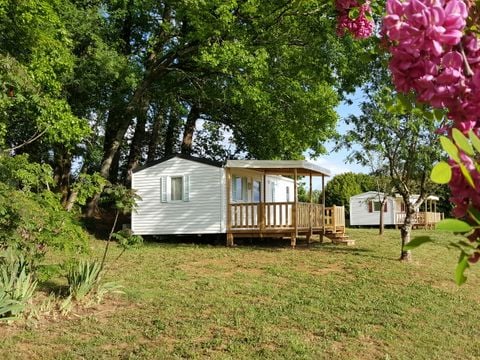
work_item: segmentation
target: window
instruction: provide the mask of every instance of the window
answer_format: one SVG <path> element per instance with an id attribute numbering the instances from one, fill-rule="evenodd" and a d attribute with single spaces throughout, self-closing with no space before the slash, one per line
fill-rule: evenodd
<path id="1" fill-rule="evenodd" d="M 253 183 L 253 202 L 260 202 L 261 200 L 261 183 L 260 181 L 254 180 Z"/>
<path id="2" fill-rule="evenodd" d="M 369 206 L 369 212 L 380 212 L 381 208 L 381 202 L 378 201 L 370 200 L 368 204 Z M 388 210 L 387 206 L 387 202 L 385 202 L 383 210 L 383 212 L 387 212 Z"/>
<path id="3" fill-rule="evenodd" d="M 290 202 L 290 188 L 288 185 L 286 188 L 286 201 L 289 202 Z"/>
<path id="4" fill-rule="evenodd" d="M 171 201 L 179 201 L 183 200 L 183 177 L 171 177 Z"/>
<path id="5" fill-rule="evenodd" d="M 235 201 L 247 201 L 248 199 L 247 184 L 247 177 L 233 176 L 232 179 L 232 200 Z"/>
<path id="6" fill-rule="evenodd" d="M 190 175 L 185 175 L 183 176 L 162 176 L 160 179 L 160 192 L 161 202 L 168 202 L 189 201 L 190 183 Z"/>

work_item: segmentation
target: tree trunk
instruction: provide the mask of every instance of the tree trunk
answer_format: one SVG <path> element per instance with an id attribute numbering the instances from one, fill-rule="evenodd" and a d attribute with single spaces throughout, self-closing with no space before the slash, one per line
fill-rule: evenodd
<path id="1" fill-rule="evenodd" d="M 152 120 L 154 121 L 150 136 L 150 141 L 148 147 L 147 162 L 151 162 L 155 160 L 157 156 L 157 153 L 160 142 L 160 132 L 164 123 L 164 117 L 162 112 L 159 112 L 157 116 Z"/>
<path id="2" fill-rule="evenodd" d="M 69 212 L 71 211 L 76 200 L 78 196 L 78 192 L 76 191 L 72 191 L 68 197 L 68 198 L 65 205 L 65 209 L 68 213 Z"/>
<path id="3" fill-rule="evenodd" d="M 108 180 L 113 184 L 117 184 L 119 181 L 119 174 L 121 155 L 121 150 L 119 149 L 115 154 L 112 161 Z"/>
<path id="4" fill-rule="evenodd" d="M 71 166 L 71 157 L 69 153 L 63 149 L 57 149 L 55 152 L 55 159 L 54 180 L 61 195 L 61 201 L 63 205 L 65 205 L 68 197 L 70 184 Z"/>
<path id="5" fill-rule="evenodd" d="M 384 233 L 384 217 L 383 206 L 382 204 L 382 208 L 380 212 L 379 230 L 379 235 L 383 235 Z"/>
<path id="6" fill-rule="evenodd" d="M 132 172 L 138 165 L 140 161 L 142 154 L 142 150 L 145 140 L 145 130 L 146 120 L 147 114 L 145 113 L 138 117 L 136 126 L 134 136 L 131 142 L 130 149 L 129 157 L 124 178 L 125 180 L 125 184 L 129 184 L 131 180 L 131 176 Z"/>
<path id="7" fill-rule="evenodd" d="M 193 136 L 196 126 L 196 122 L 200 115 L 200 109 L 197 104 L 193 104 L 191 108 L 185 124 L 183 138 L 181 148 L 181 153 L 186 155 L 190 155 L 192 151 L 193 140 Z"/>
<path id="8" fill-rule="evenodd" d="M 123 142 L 126 133 L 132 120 L 138 113 L 137 111 L 144 108 L 143 104 L 148 103 L 146 93 L 153 80 L 152 78 L 145 78 L 136 90 L 124 112 L 121 116 L 119 123 L 117 125 L 117 129 L 114 133 L 113 139 L 105 143 L 110 145 L 104 150 L 104 154 L 101 165 L 100 171 L 100 175 L 106 179 L 110 179 L 110 173 L 116 156 Z M 86 217 L 92 217 L 96 211 L 98 207 L 99 193 L 88 202 Z"/>
<path id="9" fill-rule="evenodd" d="M 413 212 L 411 208 L 410 210 L 408 205 L 406 205 L 406 215 L 404 223 L 400 229 L 401 233 L 401 253 L 400 260 L 403 261 L 411 261 L 412 259 L 411 251 L 409 250 L 404 250 L 404 246 L 410 242 L 412 226 L 412 216 L 414 212 Z"/>
<path id="10" fill-rule="evenodd" d="M 383 235 L 384 233 L 384 208 L 387 201 L 387 199 L 385 196 L 381 203 L 380 215 L 379 224 L 379 235 Z"/>
<path id="11" fill-rule="evenodd" d="M 173 154 L 175 152 L 175 148 L 177 136 L 177 130 L 179 123 L 179 119 L 177 115 L 173 113 L 169 113 L 169 119 L 166 131 L 165 140 L 164 156 L 168 156 Z"/>

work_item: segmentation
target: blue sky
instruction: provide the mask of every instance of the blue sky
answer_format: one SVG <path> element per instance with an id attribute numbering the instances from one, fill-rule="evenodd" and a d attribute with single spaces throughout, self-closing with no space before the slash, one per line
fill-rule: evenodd
<path id="1" fill-rule="evenodd" d="M 335 175 L 347 172 L 364 173 L 368 173 L 369 169 L 355 163 L 349 163 L 346 159 L 349 152 L 344 149 L 338 152 L 333 152 L 334 142 L 328 142 L 324 145 L 327 149 L 327 154 L 311 161 L 331 171 L 333 177 Z M 344 134 L 348 129 L 343 120 L 345 118 L 352 114 L 359 115 L 361 111 L 359 107 L 363 96 L 363 92 L 359 90 L 348 98 L 352 101 L 352 106 L 345 103 L 341 104 L 337 109 L 340 119 L 337 125 L 337 130 L 340 134 Z M 321 179 L 315 179 L 313 185 L 313 189 L 321 189 Z M 325 179 L 328 181 L 332 177 Z"/>

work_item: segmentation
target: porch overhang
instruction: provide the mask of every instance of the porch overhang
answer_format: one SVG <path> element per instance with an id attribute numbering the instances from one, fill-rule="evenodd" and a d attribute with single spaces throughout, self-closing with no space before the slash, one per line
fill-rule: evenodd
<path id="1" fill-rule="evenodd" d="M 226 164 L 226 168 L 235 168 L 257 170 L 268 174 L 289 175 L 295 175 L 295 171 L 298 176 L 318 176 L 327 177 L 331 176 L 331 172 L 328 170 L 311 162 L 304 160 L 228 160 Z"/>

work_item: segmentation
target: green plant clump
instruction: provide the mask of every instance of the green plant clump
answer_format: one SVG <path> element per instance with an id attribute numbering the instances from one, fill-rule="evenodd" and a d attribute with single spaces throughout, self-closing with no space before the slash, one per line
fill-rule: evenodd
<path id="1" fill-rule="evenodd" d="M 76 300 L 82 300 L 93 291 L 95 287 L 97 287 L 100 281 L 101 270 L 102 270 L 100 263 L 97 261 L 80 260 L 77 264 L 71 266 L 68 272 L 67 277 L 70 295 Z"/>
<path id="2" fill-rule="evenodd" d="M 64 211 L 57 196 L 49 191 L 38 193 L 27 191 L 16 190 L 0 181 L 0 247 L 12 247 L 21 251 L 29 263 L 33 266 L 43 257 L 48 247 L 59 249 L 71 253 L 77 253 L 85 251 L 88 239 L 87 235 L 72 215 Z"/>
<path id="3" fill-rule="evenodd" d="M 0 256 L 0 320 L 9 320 L 14 318 L 23 313 L 33 295 L 38 282 L 34 279 L 33 273 L 29 272 L 29 265 L 22 254 L 16 252 L 11 249 L 6 249 Z"/>

